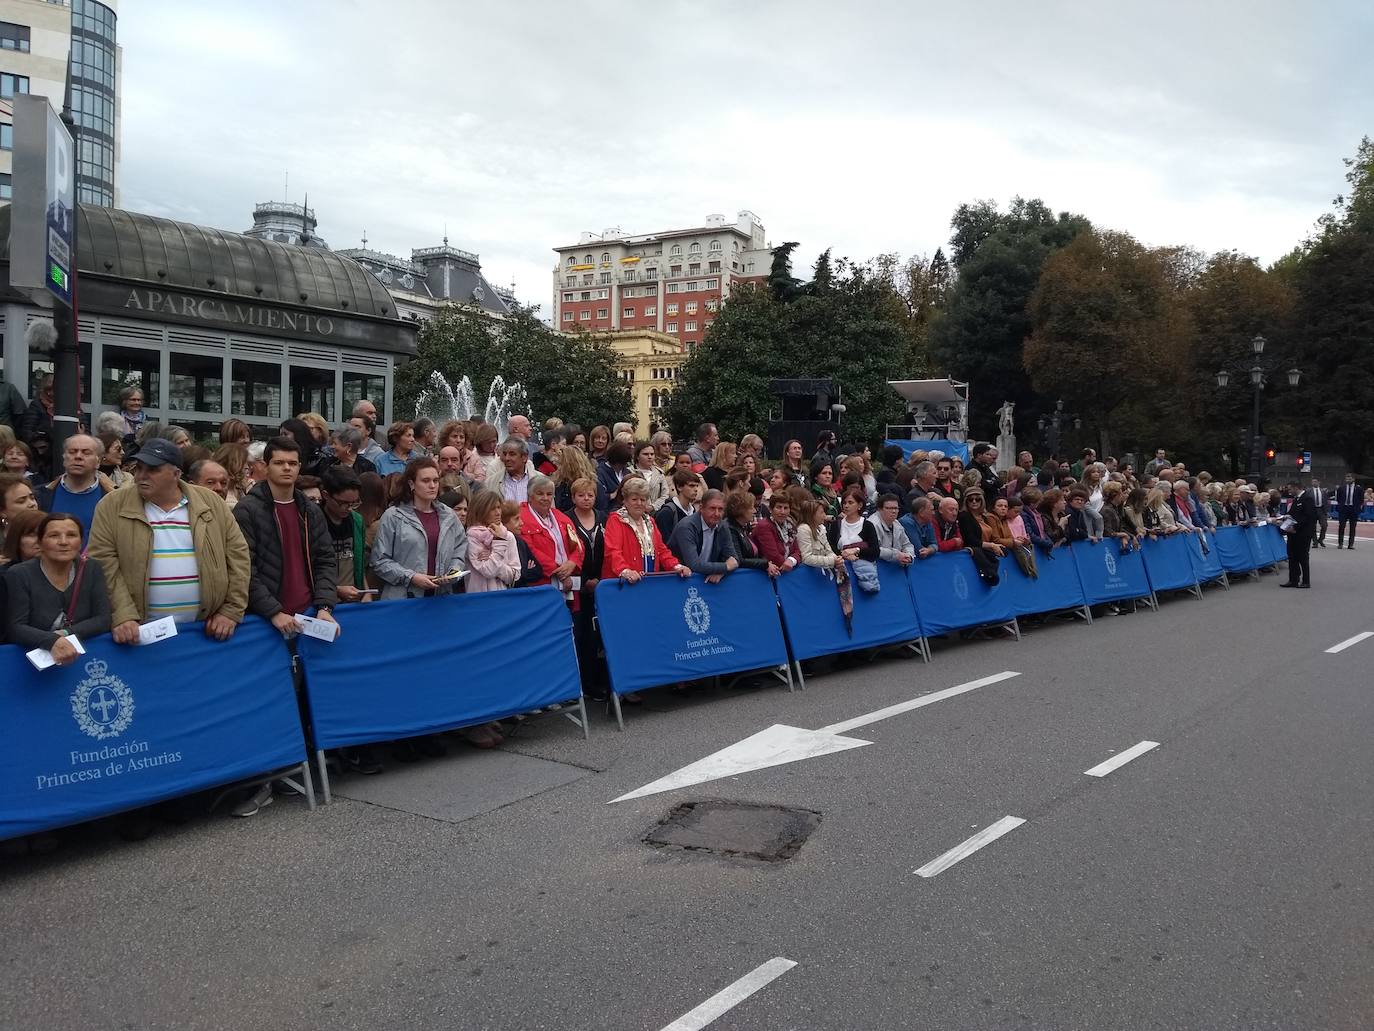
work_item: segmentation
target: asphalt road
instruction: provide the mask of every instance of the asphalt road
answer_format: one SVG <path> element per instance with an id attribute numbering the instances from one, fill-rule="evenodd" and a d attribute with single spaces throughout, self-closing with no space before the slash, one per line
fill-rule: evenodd
<path id="1" fill-rule="evenodd" d="M 933 663 L 892 656 L 813 678 L 805 694 L 758 686 L 654 696 L 619 732 L 598 714 L 590 742 L 557 720 L 524 729 L 499 758 L 460 750 L 423 766 L 337 782 L 343 797 L 311 814 L 298 799 L 282 798 L 255 819 L 203 818 L 130 844 L 103 832 L 78 835 L 54 855 L 2 861 L 0 887 L 6 946 L 0 965 L 0 1025 L 6 1028 L 659 1029 L 705 1027 L 701 1005 L 732 984 L 711 1031 L 930 1028 L 1343 1028 L 1374 1027 L 1374 749 L 1373 637 L 1333 655 L 1324 650 L 1374 626 L 1374 547 L 1313 552 L 1314 591 L 1279 590 L 1275 575 L 1089 625 L 1058 620 L 1011 639 L 937 644 Z M 869 746 L 614 804 L 608 801 L 778 722 L 812 730 L 1004 670 L 1020 675 L 849 732 Z M 647 847 L 641 839 L 675 804 L 721 798 L 819 811 L 820 827 L 789 861 L 771 863 Z M 914 872 L 1008 815 L 1026 822 L 931 878 Z M 1146 739 L 1159 745 L 1100 779 L 1083 772 Z"/>

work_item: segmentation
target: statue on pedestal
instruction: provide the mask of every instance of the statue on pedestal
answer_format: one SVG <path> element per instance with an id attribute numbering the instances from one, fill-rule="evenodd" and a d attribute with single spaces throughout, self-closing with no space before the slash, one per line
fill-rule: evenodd
<path id="1" fill-rule="evenodd" d="M 999 432 L 996 444 L 998 455 L 994 468 L 999 472 L 1011 469 L 1016 464 L 1016 439 L 1014 433 L 1014 403 L 1005 400 L 1003 406 L 997 411 Z"/>

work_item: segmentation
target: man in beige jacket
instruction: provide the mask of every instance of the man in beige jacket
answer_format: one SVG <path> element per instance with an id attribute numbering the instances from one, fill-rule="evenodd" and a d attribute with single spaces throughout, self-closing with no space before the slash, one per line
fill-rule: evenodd
<path id="1" fill-rule="evenodd" d="M 133 459 L 137 462 L 133 488 L 113 491 L 96 506 L 87 553 L 102 566 L 112 603 L 112 635 L 118 644 L 137 643 L 140 623 L 170 615 L 178 622 L 204 621 L 206 635 L 218 641 L 228 640 L 243 617 L 247 605 L 250 564 L 249 548 L 227 504 L 214 492 L 180 480 L 181 452 L 168 442 L 157 438 L 147 441 Z"/>

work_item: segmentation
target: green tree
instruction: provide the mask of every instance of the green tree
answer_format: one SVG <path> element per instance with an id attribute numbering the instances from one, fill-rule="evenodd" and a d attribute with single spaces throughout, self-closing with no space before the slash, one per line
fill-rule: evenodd
<path id="1" fill-rule="evenodd" d="M 554 415 L 591 425 L 632 419 L 633 406 L 629 391 L 615 369 L 616 355 L 604 337 L 584 334 L 565 335 L 556 333 L 538 319 L 535 308 L 518 308 L 501 321 L 469 308 L 447 305 L 420 330 L 416 357 L 397 371 L 395 386 L 396 410 L 403 418 L 413 415 L 419 394 L 430 387 L 431 374 L 437 371 L 452 385 L 468 375 L 473 385 L 477 410 L 485 409 L 488 391 L 495 375 L 523 386 L 530 410 L 538 419 Z"/>
<path id="2" fill-rule="evenodd" d="M 959 206 L 952 221 L 951 249 L 956 273 L 943 310 L 931 325 L 929 357 L 936 375 L 947 374 L 970 383 L 970 423 L 974 435 L 991 435 L 995 426 L 995 412 L 1005 399 L 1016 403 L 1018 420 L 1026 431 L 1041 407 L 1023 363 L 1023 344 L 1031 329 L 1026 309 L 1046 259 L 1091 225 L 1085 217 L 1062 212 L 1056 215 L 1041 201 L 1015 198 L 1004 214 L 989 200 Z"/>
<path id="3" fill-rule="evenodd" d="M 1025 365 L 1038 392 L 1059 397 L 1100 433 L 1116 432 L 1119 441 L 1138 448 L 1159 423 L 1181 430 L 1191 386 L 1191 322 L 1181 301 L 1179 253 L 1170 249 L 1149 250 L 1125 233 L 1089 230 L 1047 259 L 1028 310 L 1032 331 L 1025 344 Z M 1117 446 L 1109 434 L 1107 446 Z"/>
<path id="4" fill-rule="evenodd" d="M 845 437 L 877 443 L 887 422 L 900 422 L 904 405 L 886 381 L 910 376 L 913 360 L 905 303 L 881 268 L 840 260 L 831 264 L 830 289 L 785 291 L 786 301 L 773 290 L 743 290 L 730 298 L 695 353 L 687 359 L 669 403 L 668 418 L 675 434 L 683 437 L 705 420 L 717 423 L 723 436 L 735 439 L 748 432 L 764 434 L 776 401 L 767 387 L 773 378 L 829 377 L 839 382 L 847 409 L 842 425 Z"/>
<path id="5" fill-rule="evenodd" d="M 1374 142 L 1365 136 L 1354 158 L 1346 160 L 1348 192 L 1335 200 L 1334 210 L 1319 221 L 1317 233 L 1291 271 L 1296 294 L 1293 341 L 1298 365 L 1304 372 L 1304 383 L 1285 406 L 1287 417 L 1306 435 L 1304 443 L 1312 449 L 1334 448 L 1358 471 L 1370 469 L 1374 442 L 1374 292 L 1369 284 L 1374 283 Z"/>

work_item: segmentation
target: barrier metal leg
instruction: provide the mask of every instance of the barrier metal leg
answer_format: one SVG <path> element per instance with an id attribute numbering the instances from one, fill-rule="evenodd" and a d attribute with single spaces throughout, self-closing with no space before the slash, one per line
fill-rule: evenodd
<path id="1" fill-rule="evenodd" d="M 786 662 L 780 667 L 773 671 L 775 676 L 782 678 L 785 674 L 785 680 L 787 687 L 789 693 L 794 693 L 796 689 L 793 678 L 791 664 Z"/>
<path id="2" fill-rule="evenodd" d="M 1082 607 L 1081 612 L 1087 625 L 1093 625 L 1093 619 L 1090 607 L 1086 605 Z"/>
<path id="3" fill-rule="evenodd" d="M 610 697 L 611 705 L 617 724 L 618 730 L 623 732 L 624 726 L 622 710 L 620 700 L 618 695 L 614 690 L 610 690 Z"/>
<path id="4" fill-rule="evenodd" d="M 1224 590 L 1229 591 L 1230 587 L 1229 580 L 1229 574 L 1224 570 L 1220 578 L 1219 578 Z"/>
<path id="5" fill-rule="evenodd" d="M 797 659 L 795 664 L 797 681 L 801 690 L 806 691 L 806 683 L 804 678 L 804 674 L 802 670 L 802 660 Z"/>
<path id="6" fill-rule="evenodd" d="M 329 775 L 325 758 L 325 754 L 324 750 L 317 750 L 316 756 L 320 771 L 320 775 L 323 799 L 325 805 L 331 804 L 332 799 Z"/>
<path id="7" fill-rule="evenodd" d="M 1019 625 L 1019 619 L 1014 617 L 1010 624 L 1014 638 L 1018 643 L 1021 639 L 1021 633 Z"/>
<path id="8" fill-rule="evenodd" d="M 585 696 L 580 694 L 577 704 L 574 709 L 562 710 L 562 715 L 581 728 L 585 740 L 589 739 L 589 724 L 585 701 Z"/>

